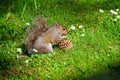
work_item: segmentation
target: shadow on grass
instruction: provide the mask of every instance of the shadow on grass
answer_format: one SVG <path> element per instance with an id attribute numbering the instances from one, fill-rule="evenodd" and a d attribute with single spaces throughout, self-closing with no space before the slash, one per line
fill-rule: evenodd
<path id="1" fill-rule="evenodd" d="M 22 65 L 23 67 L 24 65 L 23 60 L 25 59 L 21 60 L 23 59 L 17 59 L 17 57 L 9 54 L 9 53 L 1 55 L 3 54 L 1 52 L 0 57 L 0 80 L 7 80 L 5 79 L 10 78 L 8 77 L 12 75 L 15 76 L 19 76 L 20 74 L 24 74 L 20 71 L 19 71 L 18 67 Z"/>
<path id="2" fill-rule="evenodd" d="M 120 64 L 115 64 L 115 62 L 113 66 L 113 64 L 108 66 L 108 70 L 107 70 L 103 72 L 102 73 L 102 69 L 100 72 L 94 73 L 91 72 L 93 75 L 86 77 L 84 77 L 84 73 L 82 77 L 81 74 L 79 77 L 79 75 L 75 77 L 71 77 L 74 76 L 72 74 L 68 76 L 67 77 L 68 80 L 71 80 L 69 79 L 74 80 L 120 80 Z"/>
<path id="3" fill-rule="evenodd" d="M 113 69 L 115 68 L 111 69 L 110 70 L 109 72 L 97 73 L 94 75 L 87 78 L 84 79 L 86 80 L 119 80 L 120 78 L 120 71 L 117 71 Z M 120 66 L 116 67 L 119 68 L 120 68 Z"/>
<path id="4" fill-rule="evenodd" d="M 54 0 L 50 2 L 45 4 L 41 4 L 41 8 L 40 6 L 41 9 L 39 10 L 39 6 L 38 9 L 39 11 L 42 11 L 47 10 L 49 13 L 50 10 L 54 10 L 52 11 L 57 12 L 57 10 L 64 11 L 70 14 L 71 13 L 77 13 L 77 14 L 81 13 L 85 13 L 89 14 L 91 12 L 96 11 L 96 10 L 101 8 L 107 10 L 118 8 L 120 8 L 119 4 L 119 0 L 114 0 L 114 3 L 113 0 L 101 0 L 97 1 L 93 0 L 89 1 L 90 0 L 63 0 L 65 1 L 58 0 L 54 1 Z M 49 7 L 46 6 L 50 5 L 49 6 Z M 39 1 L 38 3 L 40 3 Z"/>
<path id="5" fill-rule="evenodd" d="M 11 75 L 21 74 L 19 73 L 21 72 L 17 71 L 18 67 L 22 65 L 23 67 L 24 61 L 23 63 L 24 59 L 22 58 L 23 59 L 19 58 L 18 54 L 19 56 L 19 53 L 14 50 L 16 50 L 15 46 L 16 48 L 15 43 L 11 43 L 13 42 L 9 43 L 9 41 L 7 44 L 7 41 L 3 43 L 0 42 L 2 45 L 0 45 L 1 50 L 0 51 L 0 80 L 5 80 L 3 79 Z"/>
<path id="6" fill-rule="evenodd" d="M 8 76 L 7 72 L 8 72 L 11 66 L 12 68 L 15 64 L 14 65 L 15 61 L 11 56 L 7 56 L 10 54 L 5 54 L 1 53 L 0 56 L 0 77 L 4 77 Z"/>
<path id="7" fill-rule="evenodd" d="M 27 1 L 25 0 L 18 1 L 16 0 L 6 0 L 2 1 L 2 0 L 0 2 L 0 10 L 2 13 L 0 14 L 4 14 L 10 12 L 21 14 L 21 13 L 25 7 L 25 10 L 32 10 L 33 14 L 36 13 L 37 10 L 40 15 L 39 11 L 44 12 L 42 11 L 46 10 L 51 13 L 50 10 L 56 11 L 59 10 L 63 11 L 62 10 L 66 12 L 67 9 L 68 13 L 70 11 L 72 13 L 82 13 L 86 12 L 88 13 L 95 10 L 100 8 L 104 9 L 108 9 L 109 10 L 115 8 L 120 8 L 119 3 L 120 5 L 119 0 L 114 0 L 114 3 L 113 0 L 101 0 L 97 1 L 91 0 L 92 1 L 84 0 L 62 0 L 64 1 L 59 0 L 43 1 L 45 0 L 41 1 L 43 0 L 36 1 L 38 2 L 36 3 L 41 5 L 36 5 L 37 9 L 35 9 L 35 2 L 32 0 Z M 25 5 L 27 5 L 26 9 L 25 6 Z M 55 8 L 56 6 L 56 10 Z"/>
<path id="8" fill-rule="evenodd" d="M 10 70 L 10 66 L 14 66 L 13 62 L 14 63 L 15 62 L 11 59 L 7 60 L 3 59 L 4 60 L 0 60 L 0 77 L 6 77 L 10 75 L 7 73 L 11 72 L 12 73 Z"/>
<path id="9" fill-rule="evenodd" d="M 119 80 L 120 78 L 120 63 L 119 65 L 115 66 L 117 65 L 109 66 L 108 67 L 109 71 L 101 73 L 96 73 L 95 75 L 91 76 L 88 78 L 85 79 L 90 80 Z"/>

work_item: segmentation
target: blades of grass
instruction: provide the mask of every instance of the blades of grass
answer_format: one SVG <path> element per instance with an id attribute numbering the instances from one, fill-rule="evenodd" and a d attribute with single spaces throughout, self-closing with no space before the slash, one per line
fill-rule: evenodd
<path id="1" fill-rule="evenodd" d="M 34 1 L 35 10 L 37 10 L 37 1 L 35 0 Z"/>
<path id="2" fill-rule="evenodd" d="M 10 13 L 7 13 L 5 21 L 6 19 L 7 21 L 12 14 L 9 12 Z"/>
<path id="3" fill-rule="evenodd" d="M 21 18 L 22 18 L 26 10 L 27 4 L 25 4 L 23 8 L 23 10 L 21 14 Z"/>

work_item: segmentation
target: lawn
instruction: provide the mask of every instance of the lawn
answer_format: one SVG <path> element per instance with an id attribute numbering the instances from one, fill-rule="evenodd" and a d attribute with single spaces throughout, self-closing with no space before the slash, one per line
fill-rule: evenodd
<path id="1" fill-rule="evenodd" d="M 120 9 L 120 1 L 118 0 L 62 0 L 6 0 L 2 1 L 2 0 L 0 2 L 0 80 L 119 80 L 120 78 Z M 23 48 L 25 48 L 21 46 L 23 42 L 24 43 L 26 36 L 25 36 L 27 28 L 26 23 L 31 23 L 32 21 L 35 17 L 42 17 L 46 18 L 48 23 L 48 28 L 52 25 L 57 22 L 62 24 L 63 25 L 70 31 L 67 36 L 69 37 L 69 39 L 73 44 L 73 48 L 70 50 L 63 50 L 56 46 L 54 48 L 54 52 L 50 54 L 32 54 L 31 58 L 25 55 L 24 56 L 24 52 L 19 52 L 18 49 Z M 71 28 L 71 27 L 71 26 L 75 28 Z M 23 56 L 25 57 L 20 57 Z"/>

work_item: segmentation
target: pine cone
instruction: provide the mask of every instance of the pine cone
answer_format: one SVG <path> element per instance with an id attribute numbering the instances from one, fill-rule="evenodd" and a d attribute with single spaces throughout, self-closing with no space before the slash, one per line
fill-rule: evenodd
<path id="1" fill-rule="evenodd" d="M 67 40 L 62 40 L 58 45 L 61 49 L 65 49 L 70 50 L 73 46 L 72 42 L 71 42 Z"/>

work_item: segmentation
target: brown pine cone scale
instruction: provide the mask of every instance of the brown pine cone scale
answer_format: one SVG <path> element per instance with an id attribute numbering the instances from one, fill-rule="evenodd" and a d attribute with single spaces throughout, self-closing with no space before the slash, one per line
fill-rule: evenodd
<path id="1" fill-rule="evenodd" d="M 72 42 L 71 42 L 68 40 L 63 40 L 57 45 L 62 49 L 67 49 L 68 50 L 72 49 L 73 46 Z"/>

